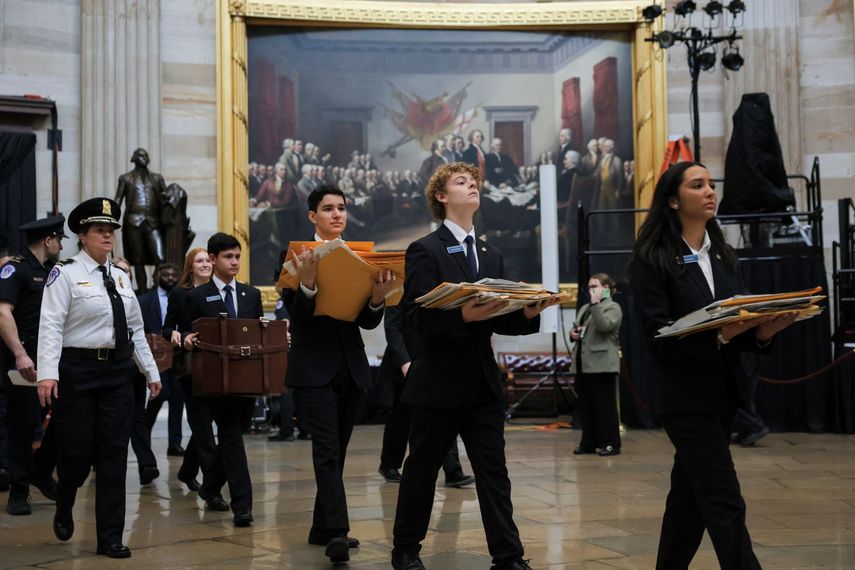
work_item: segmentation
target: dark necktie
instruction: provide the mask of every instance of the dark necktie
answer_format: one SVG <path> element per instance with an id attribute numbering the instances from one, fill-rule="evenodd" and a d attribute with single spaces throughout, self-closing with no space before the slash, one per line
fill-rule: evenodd
<path id="1" fill-rule="evenodd" d="M 477 279 L 477 263 L 474 245 L 474 239 L 472 235 L 467 235 L 464 241 L 466 242 L 467 246 L 467 259 L 469 267 L 470 272 L 470 276 L 473 282 Z"/>
<path id="2" fill-rule="evenodd" d="M 237 316 L 233 298 L 232 297 L 231 292 L 233 289 L 230 285 L 226 285 L 222 288 L 225 293 L 224 303 L 226 308 L 227 318 L 236 318 Z"/>
<path id="3" fill-rule="evenodd" d="M 115 282 L 105 266 L 99 265 L 98 269 L 102 274 L 105 286 L 106 287 L 112 310 L 114 331 L 115 335 L 115 351 L 117 356 L 123 358 L 129 356 L 129 341 L 126 315 L 123 303 L 121 297 L 117 292 Z"/>

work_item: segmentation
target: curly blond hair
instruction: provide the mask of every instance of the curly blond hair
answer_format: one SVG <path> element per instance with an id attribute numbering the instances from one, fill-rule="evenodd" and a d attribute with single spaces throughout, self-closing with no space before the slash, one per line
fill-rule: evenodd
<path id="1" fill-rule="evenodd" d="M 479 192 L 481 189 L 481 179 L 480 172 L 478 168 L 470 164 L 462 162 L 457 162 L 440 166 L 434 173 L 428 182 L 425 188 L 425 194 L 428 206 L 435 220 L 441 221 L 445 219 L 445 207 L 436 197 L 436 193 L 444 190 L 449 179 L 455 174 L 461 172 L 466 172 L 473 176 L 478 186 Z"/>

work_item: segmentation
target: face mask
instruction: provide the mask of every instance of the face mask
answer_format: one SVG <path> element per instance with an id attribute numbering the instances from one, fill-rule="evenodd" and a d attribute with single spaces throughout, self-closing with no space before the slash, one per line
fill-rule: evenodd
<path id="1" fill-rule="evenodd" d="M 609 288 L 603 287 L 601 295 L 601 299 L 609 299 L 611 296 L 611 291 Z"/>

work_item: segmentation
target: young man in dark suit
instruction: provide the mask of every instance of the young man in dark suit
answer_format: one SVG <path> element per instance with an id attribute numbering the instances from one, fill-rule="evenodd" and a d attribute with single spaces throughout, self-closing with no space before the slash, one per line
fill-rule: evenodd
<path id="1" fill-rule="evenodd" d="M 520 335 L 538 332 L 540 311 L 558 302 L 556 296 L 503 316 L 494 316 L 507 305 L 501 299 L 479 304 L 475 299 L 454 310 L 424 309 L 414 301 L 442 282 L 458 282 L 503 277 L 502 254 L 474 236 L 473 218 L 480 205 L 480 176 L 477 168 L 462 162 L 440 167 L 428 183 L 425 192 L 434 217 L 443 222 L 436 231 L 411 244 L 407 251 L 404 297 L 402 303 L 406 326 L 414 329 L 417 346 L 401 400 L 411 406 L 410 455 L 405 462 L 394 527 L 392 566 L 397 570 L 417 570 L 425 568 L 418 555 L 428 527 L 433 502 L 437 472 L 452 442 L 461 435 L 476 477 L 476 488 L 489 550 L 496 570 L 530 570 L 512 517 L 511 490 L 504 454 L 504 402 L 498 368 L 491 345 L 491 334 Z"/>
<path id="2" fill-rule="evenodd" d="M 341 321 L 328 316 L 315 316 L 317 257 L 314 251 L 303 249 L 294 260 L 301 283 L 297 291 L 287 291 L 285 300 L 291 319 L 292 340 L 286 379 L 287 386 L 292 389 L 304 423 L 312 435 L 313 460 L 317 490 L 312 527 L 307 538 L 310 544 L 327 546 L 325 552 L 334 564 L 349 561 L 348 549 L 358 547 L 359 541 L 348 537 L 349 523 L 342 475 L 347 447 L 351 434 L 360 397 L 372 386 L 372 379 L 359 328 L 372 329 L 378 326 L 382 318 L 385 298 L 397 285 L 394 274 L 385 270 L 373 278 L 372 296 L 366 302 L 355 322 Z M 308 196 L 309 219 L 316 227 L 314 239 L 319 242 L 340 239 L 347 222 L 346 200 L 342 190 L 329 186 L 320 186 Z"/>
<path id="3" fill-rule="evenodd" d="M 150 402 L 146 408 L 146 422 L 149 433 L 153 427 L 163 403 L 168 401 L 168 441 L 167 456 L 183 456 L 185 451 L 181 445 L 184 402 L 183 393 L 171 370 L 160 373 L 162 388 L 161 392 L 156 399 Z M 145 334 L 161 334 L 167 311 L 169 293 L 178 281 L 179 268 L 172 263 L 163 263 L 156 268 L 153 278 L 157 286 L 143 294 L 139 298 L 143 319 Z"/>
<path id="4" fill-rule="evenodd" d="M 210 413 L 217 426 L 217 457 L 204 477 L 199 494 L 211 510 L 221 510 L 224 505 L 221 493 L 222 486 L 228 481 L 235 527 L 246 527 L 252 525 L 252 488 L 242 434 L 242 418 L 250 415 L 254 402 L 253 398 L 226 395 L 210 399 Z M 213 264 L 213 275 L 211 281 L 188 291 L 186 295 L 186 306 L 181 315 L 180 329 L 186 350 L 192 350 L 196 333 L 192 333 L 192 322 L 201 317 L 214 317 L 224 313 L 230 318 L 256 319 L 264 316 L 260 291 L 254 287 L 237 282 L 236 277 L 240 269 L 241 251 L 240 242 L 233 236 L 219 232 L 208 239 L 207 250 Z"/>

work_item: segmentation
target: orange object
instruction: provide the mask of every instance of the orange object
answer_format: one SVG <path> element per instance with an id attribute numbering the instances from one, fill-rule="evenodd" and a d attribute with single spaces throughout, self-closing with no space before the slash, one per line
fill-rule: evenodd
<path id="1" fill-rule="evenodd" d="M 659 172 L 659 178 L 671 166 L 679 162 L 694 161 L 693 154 L 688 144 L 689 140 L 687 137 L 680 137 L 680 138 L 669 140 L 667 145 L 663 162 Z"/>

